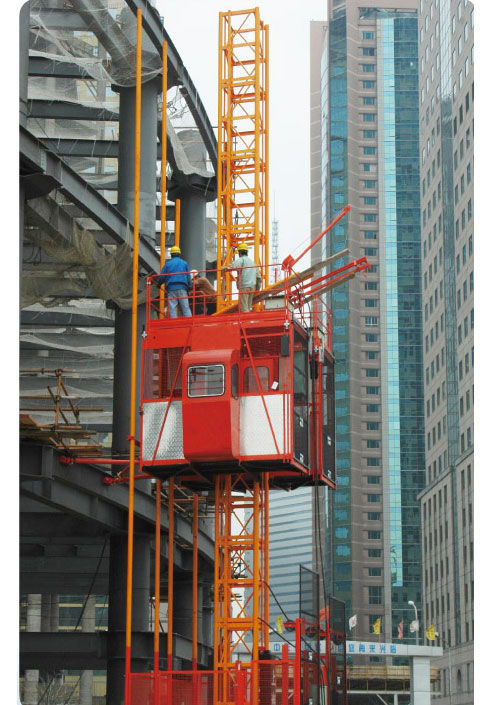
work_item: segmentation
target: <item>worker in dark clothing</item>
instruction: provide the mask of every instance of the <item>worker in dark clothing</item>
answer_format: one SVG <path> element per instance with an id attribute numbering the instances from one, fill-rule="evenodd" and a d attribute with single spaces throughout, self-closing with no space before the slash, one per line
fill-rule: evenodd
<path id="1" fill-rule="evenodd" d="M 270 663 L 259 663 L 259 696 L 258 705 L 273 705 L 273 692 L 274 666 Z M 259 655 L 259 661 L 270 661 L 274 660 L 274 656 L 268 649 L 260 648 Z"/>
<path id="2" fill-rule="evenodd" d="M 200 276 L 196 270 L 194 270 L 190 273 L 194 276 L 193 283 L 193 288 L 195 305 L 195 309 L 199 311 L 199 313 L 205 313 L 209 315 L 216 312 L 216 291 L 205 276 Z"/>
<path id="3" fill-rule="evenodd" d="M 192 281 L 188 264 L 185 260 L 181 258 L 181 249 L 177 246 L 173 246 L 170 251 L 171 255 L 171 259 L 166 261 L 161 271 L 161 275 L 155 278 L 158 286 L 164 286 L 169 306 L 169 315 L 172 319 L 178 317 L 177 311 L 178 305 L 183 316 L 188 317 L 192 317 L 188 299 L 188 293 L 192 287 Z"/>

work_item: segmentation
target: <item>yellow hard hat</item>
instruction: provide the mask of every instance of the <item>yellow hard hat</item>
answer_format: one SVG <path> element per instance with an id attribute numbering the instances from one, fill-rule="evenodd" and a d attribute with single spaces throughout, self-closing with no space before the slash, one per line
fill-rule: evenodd
<path id="1" fill-rule="evenodd" d="M 175 245 L 171 247 L 170 250 L 171 255 L 174 254 L 181 254 L 181 250 L 180 250 L 179 246 Z"/>
<path id="2" fill-rule="evenodd" d="M 238 248 L 237 248 L 239 252 L 242 251 L 248 252 L 248 245 L 244 243 L 240 243 L 242 244 L 239 244 Z"/>

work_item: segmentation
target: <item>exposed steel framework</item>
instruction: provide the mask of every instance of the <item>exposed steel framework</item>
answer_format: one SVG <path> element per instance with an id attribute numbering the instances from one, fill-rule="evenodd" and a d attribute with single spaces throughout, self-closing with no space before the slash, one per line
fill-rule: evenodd
<path id="1" fill-rule="evenodd" d="M 268 221 L 268 58 L 268 26 L 261 21 L 258 7 L 250 10 L 225 12 L 219 14 L 219 126 L 217 183 L 218 191 L 217 235 L 217 260 L 219 267 L 229 264 L 233 258 L 234 248 L 243 243 L 247 244 L 256 264 L 268 266 L 269 262 Z M 230 304 L 233 287 L 232 274 L 218 272 L 217 281 L 218 292 L 226 296 L 219 299 L 219 310 Z"/>
<path id="2" fill-rule="evenodd" d="M 215 681 L 214 703 L 229 705 L 236 682 L 235 662 L 237 658 L 236 648 L 242 644 L 251 657 L 244 660 L 244 666 L 251 668 L 253 704 L 258 691 L 258 678 L 257 665 L 260 647 L 268 648 L 269 610 L 268 594 L 269 566 L 268 537 L 269 474 L 265 473 L 257 480 L 245 481 L 241 476 L 223 475 L 217 476 L 215 488 L 215 621 L 214 635 L 215 641 L 214 661 Z M 252 641 L 246 641 L 246 637 L 252 635 Z"/>

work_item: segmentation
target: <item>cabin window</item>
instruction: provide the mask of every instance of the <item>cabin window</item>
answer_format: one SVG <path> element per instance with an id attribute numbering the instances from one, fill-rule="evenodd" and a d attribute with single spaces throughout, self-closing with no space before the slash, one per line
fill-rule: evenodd
<path id="1" fill-rule="evenodd" d="M 244 371 L 244 387 L 243 389 L 244 393 L 258 393 L 258 388 L 256 378 L 253 367 L 249 366 Z M 256 366 L 256 373 L 263 392 L 268 392 L 269 388 L 269 370 L 267 366 Z"/>
<path id="2" fill-rule="evenodd" d="M 224 395 L 225 387 L 225 369 L 223 364 L 214 364 L 212 365 L 195 365 L 188 368 L 187 382 L 188 388 L 188 397 L 196 397 L 219 396 Z"/>

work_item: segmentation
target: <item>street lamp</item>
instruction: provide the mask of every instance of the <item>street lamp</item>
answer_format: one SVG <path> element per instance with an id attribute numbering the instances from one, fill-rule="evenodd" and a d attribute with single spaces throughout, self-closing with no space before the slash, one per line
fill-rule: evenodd
<path id="1" fill-rule="evenodd" d="M 414 602 L 415 601 L 410 600 L 408 603 L 410 605 L 414 608 L 415 613 L 416 633 L 416 645 L 420 644 L 419 643 L 419 625 L 417 608 Z"/>

